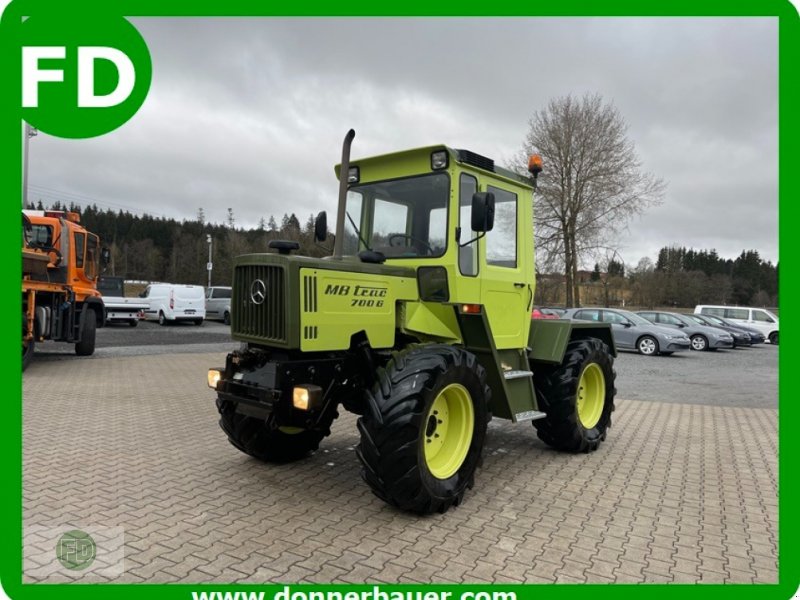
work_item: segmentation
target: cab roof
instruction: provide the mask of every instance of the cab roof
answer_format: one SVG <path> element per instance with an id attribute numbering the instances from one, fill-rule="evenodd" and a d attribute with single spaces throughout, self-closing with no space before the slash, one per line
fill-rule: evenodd
<path id="1" fill-rule="evenodd" d="M 463 165 L 467 165 L 478 170 L 527 188 L 532 189 L 530 180 L 508 169 L 496 165 L 492 159 L 464 149 L 456 149 L 443 145 L 433 145 L 423 147 L 357 159 L 351 159 L 349 167 L 359 167 L 362 176 L 360 182 L 367 182 L 396 177 L 398 172 L 418 173 L 433 172 L 430 163 L 430 155 L 434 152 L 443 150 L 447 152 L 450 160 Z M 336 164 L 335 173 L 339 179 L 342 164 Z"/>

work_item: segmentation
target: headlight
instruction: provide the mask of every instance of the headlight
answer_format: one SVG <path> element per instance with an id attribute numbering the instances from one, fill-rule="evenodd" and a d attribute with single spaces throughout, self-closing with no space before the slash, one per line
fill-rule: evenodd
<path id="1" fill-rule="evenodd" d="M 448 163 L 448 156 L 447 151 L 442 150 L 440 151 L 436 151 L 431 154 L 431 166 L 432 170 L 440 170 L 446 168 Z"/>
<path id="2" fill-rule="evenodd" d="M 209 369 L 207 376 L 207 382 L 209 387 L 216 390 L 217 385 L 220 380 L 222 376 L 221 370 L 217 369 Z"/>
<path id="3" fill-rule="evenodd" d="M 688 339 L 686 336 L 680 335 L 665 335 L 666 339 L 673 340 L 681 340 Z"/>
<path id="4" fill-rule="evenodd" d="M 358 166 L 354 166 L 349 168 L 348 173 L 348 183 L 358 183 L 360 180 L 360 170 Z"/>

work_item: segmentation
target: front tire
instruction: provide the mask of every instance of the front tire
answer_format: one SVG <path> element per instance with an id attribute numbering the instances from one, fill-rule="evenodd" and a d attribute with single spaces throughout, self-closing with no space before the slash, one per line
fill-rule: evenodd
<path id="1" fill-rule="evenodd" d="M 637 341 L 637 351 L 641 354 L 647 356 L 654 356 L 659 354 L 659 348 L 658 341 L 654 338 L 650 336 L 644 336 Z"/>
<path id="2" fill-rule="evenodd" d="M 395 353 L 384 369 L 379 370 L 377 383 L 366 395 L 366 412 L 357 422 L 361 438 L 357 454 L 363 466 L 362 477 L 376 496 L 396 507 L 421 514 L 444 512 L 462 501 L 465 491 L 474 485 L 474 475 L 480 461 L 489 418 L 488 404 L 491 393 L 486 383 L 486 374 L 474 355 L 458 347 L 431 344 L 414 347 Z"/>
<path id="3" fill-rule="evenodd" d="M 26 369 L 32 360 L 34 355 L 35 349 L 35 341 L 33 337 L 27 341 L 23 340 L 22 345 L 22 372 Z"/>
<path id="4" fill-rule="evenodd" d="M 588 452 L 596 450 L 610 428 L 616 390 L 614 386 L 616 374 L 613 367 L 613 358 L 607 345 L 597 338 L 570 341 L 561 365 L 534 365 L 534 381 L 539 408 L 547 414 L 546 418 L 532 421 L 539 438 L 554 449 L 571 452 Z"/>
<path id="5" fill-rule="evenodd" d="M 774 345 L 778 345 L 779 341 L 778 336 L 778 332 L 771 332 L 768 337 L 770 344 Z"/>
<path id="6" fill-rule="evenodd" d="M 285 463 L 298 460 L 317 450 L 322 439 L 330 434 L 330 426 L 339 413 L 334 410 L 323 417 L 318 428 L 312 429 L 304 429 L 282 426 L 273 412 L 266 419 L 245 415 L 237 412 L 235 403 L 218 398 L 216 404 L 221 417 L 219 423 L 232 445 L 244 453 L 263 461 L 277 463 Z"/>
<path id="7" fill-rule="evenodd" d="M 697 334 L 691 337 L 691 346 L 692 350 L 699 351 L 704 351 L 708 350 L 708 341 L 703 335 Z"/>
<path id="8" fill-rule="evenodd" d="M 230 325 L 231 321 L 230 317 L 230 313 L 226 311 L 224 314 L 223 319 L 224 324 L 226 325 Z"/>
<path id="9" fill-rule="evenodd" d="M 75 354 L 81 356 L 89 356 L 93 354 L 95 349 L 96 333 L 97 322 L 95 313 L 91 310 L 87 310 L 84 316 L 84 322 L 81 337 L 81 341 L 75 344 Z"/>

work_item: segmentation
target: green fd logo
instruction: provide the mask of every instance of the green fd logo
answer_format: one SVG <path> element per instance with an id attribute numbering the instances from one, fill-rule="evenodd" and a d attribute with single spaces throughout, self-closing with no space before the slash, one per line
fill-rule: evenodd
<path id="1" fill-rule="evenodd" d="M 22 24 L 21 70 L 22 74 L 21 103 L 24 119 L 42 131 L 59 137 L 82 138 L 97 136 L 114 130 L 129 120 L 141 106 L 149 89 L 152 69 L 149 51 L 139 32 L 127 21 L 119 17 L 105 16 L 77 21 L 67 24 L 50 16 L 33 16 Z"/>

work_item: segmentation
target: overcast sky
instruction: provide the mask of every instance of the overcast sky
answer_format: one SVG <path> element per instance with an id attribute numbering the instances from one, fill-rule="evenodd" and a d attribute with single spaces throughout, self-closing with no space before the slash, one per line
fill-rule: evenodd
<path id="1" fill-rule="evenodd" d="M 504 163 L 520 149 L 530 116 L 554 96 L 597 92 L 616 105 L 626 121 L 644 167 L 669 182 L 664 204 L 633 220 L 618 242 L 623 259 L 631 265 L 671 243 L 716 250 L 731 259 L 745 249 L 757 249 L 765 259 L 777 261 L 777 19 L 577 19 L 528 18 L 510 19 L 139 19 L 134 21 L 149 46 L 153 62 L 153 82 L 145 104 L 131 121 L 113 133 L 90 140 L 64 140 L 41 134 L 31 141 L 29 200 L 72 201 L 192 220 L 201 206 L 208 220 L 222 222 L 231 206 L 238 226 L 255 226 L 260 219 L 295 211 L 301 221 L 324 208 L 334 217 L 337 185 L 333 170 L 347 128 L 356 128 L 353 158 L 438 143 L 474 151 Z"/>

